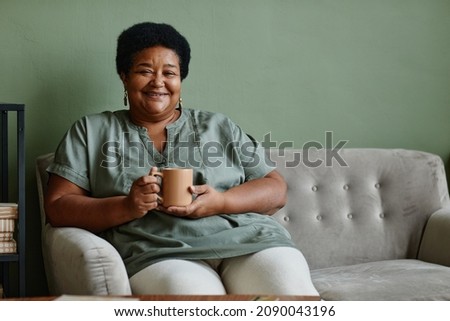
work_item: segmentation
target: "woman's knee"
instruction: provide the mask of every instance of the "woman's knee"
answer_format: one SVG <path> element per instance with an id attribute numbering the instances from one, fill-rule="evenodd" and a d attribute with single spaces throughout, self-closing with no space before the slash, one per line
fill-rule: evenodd
<path id="1" fill-rule="evenodd" d="M 129 279 L 133 293 L 138 294 L 225 294 L 225 290 L 220 278 L 216 272 L 206 264 L 200 261 L 170 260 L 165 260 L 149 266 L 137 273 Z"/>
<path id="2" fill-rule="evenodd" d="M 268 249 L 249 255 L 224 260 L 222 267 L 221 274 L 224 283 L 229 293 L 256 294 L 317 295 L 317 292 L 312 282 L 308 265 L 302 253 L 298 249 L 287 247 L 278 247 Z"/>

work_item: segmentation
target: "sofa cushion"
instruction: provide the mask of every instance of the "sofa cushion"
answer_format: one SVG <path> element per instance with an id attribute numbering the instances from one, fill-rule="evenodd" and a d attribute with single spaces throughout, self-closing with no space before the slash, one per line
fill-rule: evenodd
<path id="1" fill-rule="evenodd" d="M 435 155 L 418 151 L 395 149 L 344 149 L 339 152 L 344 163 L 328 160 L 330 151 L 310 149 L 305 151 L 290 149 L 284 150 L 271 150 L 270 157 L 286 180 L 288 187 L 288 201 L 285 207 L 273 215 L 291 234 L 295 243 L 304 254 L 311 269 L 318 269 L 394 259 L 416 259 L 423 231 L 429 217 L 437 210 L 449 204 L 448 192 L 442 159 Z"/>
<path id="2" fill-rule="evenodd" d="M 346 266 L 318 269 L 311 272 L 314 284 L 324 300 L 378 301 L 425 300 L 450 300 L 450 268 L 417 260 L 394 260 L 380 261 Z"/>

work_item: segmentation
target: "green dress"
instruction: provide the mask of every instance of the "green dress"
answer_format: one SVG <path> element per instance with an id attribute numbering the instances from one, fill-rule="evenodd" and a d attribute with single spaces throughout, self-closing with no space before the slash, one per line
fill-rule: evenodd
<path id="1" fill-rule="evenodd" d="M 167 143 L 164 151 L 160 154 L 154 147 L 145 128 L 137 126 L 130 121 L 128 109 L 85 116 L 74 124 L 66 134 L 57 148 L 54 162 L 49 166 L 48 171 L 63 177 L 89 192 L 92 197 L 104 197 L 128 194 L 132 184 L 136 179 L 149 173 L 151 167 L 190 167 L 194 169 L 194 185 L 207 184 L 219 191 L 224 191 L 252 179 L 263 177 L 274 169 L 266 159 L 264 148 L 227 117 L 221 114 L 191 109 L 182 109 L 179 119 L 167 126 Z M 197 219 L 178 218 L 153 209 L 143 217 L 105 231 L 101 235 L 117 249 L 124 261 L 130 277 L 147 266 L 158 261 L 170 258 L 187 259 L 212 259 L 232 257 L 256 252 L 267 248 L 281 246 L 294 246 L 289 233 L 270 216 L 254 213 L 232 214 L 223 214 Z"/>

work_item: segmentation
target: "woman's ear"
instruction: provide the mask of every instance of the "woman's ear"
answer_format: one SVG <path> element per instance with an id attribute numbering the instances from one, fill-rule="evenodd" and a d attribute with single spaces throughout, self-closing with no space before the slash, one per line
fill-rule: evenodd
<path id="1" fill-rule="evenodd" d="M 127 78 L 125 73 L 121 72 L 123 73 L 120 73 L 120 78 L 122 81 L 125 87 L 127 83 Z"/>

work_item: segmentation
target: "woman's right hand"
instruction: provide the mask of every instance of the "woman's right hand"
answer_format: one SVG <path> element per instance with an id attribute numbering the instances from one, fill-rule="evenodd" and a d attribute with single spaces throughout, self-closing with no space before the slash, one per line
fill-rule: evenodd
<path id="1" fill-rule="evenodd" d="M 135 218 L 139 218 L 145 216 L 147 212 L 154 209 L 158 207 L 158 201 L 160 189 L 159 181 L 157 177 L 153 176 L 153 173 L 157 171 L 157 167 L 152 167 L 149 175 L 143 176 L 134 181 L 131 187 L 129 195 L 126 198 L 126 203 L 131 215 Z"/>

